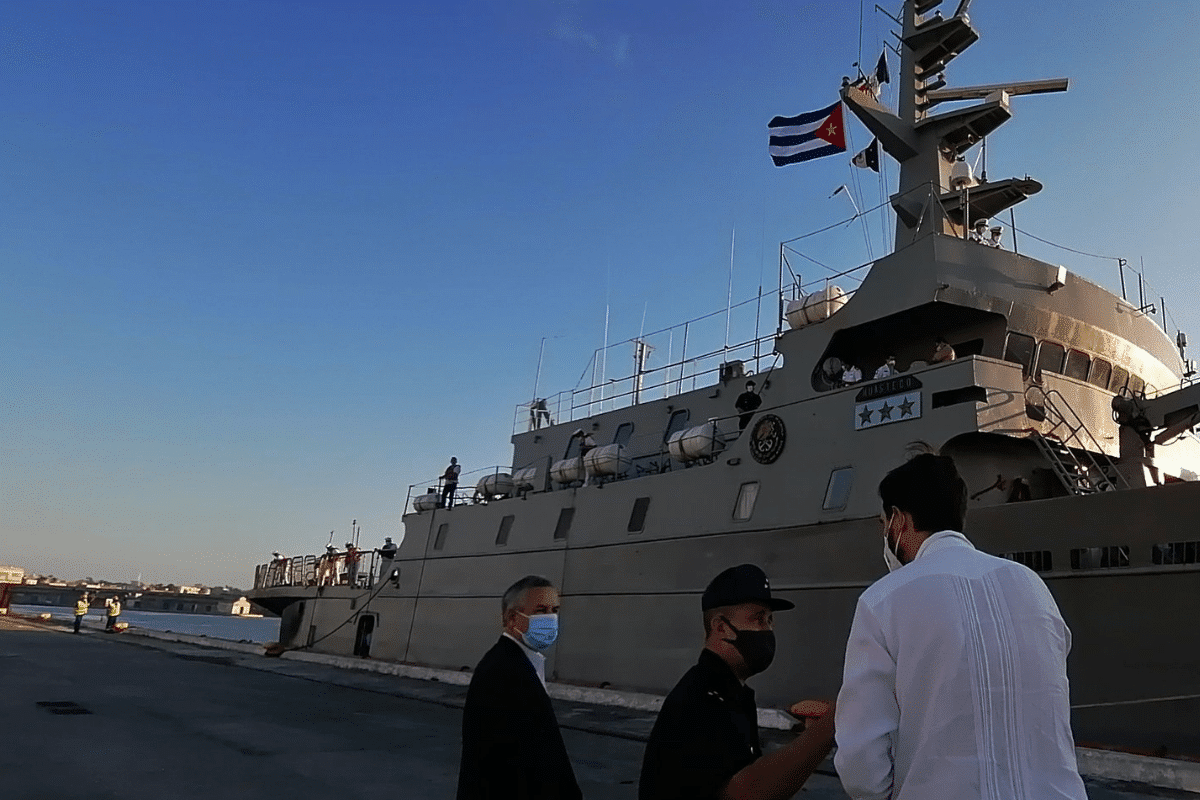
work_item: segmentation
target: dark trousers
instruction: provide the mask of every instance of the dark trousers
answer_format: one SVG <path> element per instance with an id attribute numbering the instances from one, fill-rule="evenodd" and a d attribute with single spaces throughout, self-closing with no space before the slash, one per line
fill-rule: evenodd
<path id="1" fill-rule="evenodd" d="M 113 629 L 117 620 L 117 616 L 108 616 L 105 628 L 106 631 L 109 631 Z"/>
<path id="2" fill-rule="evenodd" d="M 441 497 L 441 507 L 450 507 L 453 503 L 453 497 L 454 493 L 457 488 L 457 483 L 446 483 L 444 485 Z"/>
<path id="3" fill-rule="evenodd" d="M 77 613 L 74 618 L 74 633 L 80 633 L 81 624 L 85 616 Z"/>

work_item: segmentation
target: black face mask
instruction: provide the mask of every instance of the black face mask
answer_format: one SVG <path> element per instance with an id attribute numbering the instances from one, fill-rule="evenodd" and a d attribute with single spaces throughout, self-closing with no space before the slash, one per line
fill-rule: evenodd
<path id="1" fill-rule="evenodd" d="M 735 648 L 743 658 L 751 675 L 759 674 L 767 669 L 773 661 L 776 649 L 776 642 L 774 630 L 740 630 L 732 625 L 727 618 L 721 617 L 736 635 L 736 639 L 728 639 L 724 640 Z"/>

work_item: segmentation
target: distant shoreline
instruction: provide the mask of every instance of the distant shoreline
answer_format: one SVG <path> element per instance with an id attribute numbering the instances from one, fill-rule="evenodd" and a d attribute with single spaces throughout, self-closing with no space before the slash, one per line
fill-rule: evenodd
<path id="1" fill-rule="evenodd" d="M 279 618 L 259 615 L 243 615 L 136 610 L 123 610 L 118 618 L 133 627 L 166 632 L 203 636 L 231 641 L 249 641 L 262 644 L 278 640 Z M 49 613 L 54 620 L 65 622 L 74 622 L 74 609 L 69 606 L 51 606 L 12 604 L 11 611 L 14 615 L 33 616 Z M 89 609 L 89 613 L 85 616 L 84 625 L 89 628 L 104 627 L 106 616 L 103 609 Z"/>

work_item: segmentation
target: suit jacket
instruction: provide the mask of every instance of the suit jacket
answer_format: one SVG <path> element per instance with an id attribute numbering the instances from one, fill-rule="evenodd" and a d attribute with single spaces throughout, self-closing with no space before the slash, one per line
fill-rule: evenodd
<path id="1" fill-rule="evenodd" d="M 462 749 L 457 796 L 458 800 L 581 800 L 581 796 L 548 694 L 520 645 L 502 635 L 499 640 L 481 659 L 470 682 L 463 714 Z"/>

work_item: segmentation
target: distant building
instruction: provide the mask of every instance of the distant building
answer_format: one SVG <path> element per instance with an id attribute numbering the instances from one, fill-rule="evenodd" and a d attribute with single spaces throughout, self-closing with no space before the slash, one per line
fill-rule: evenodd
<path id="1" fill-rule="evenodd" d="M 24 582 L 25 576 L 25 572 L 24 568 L 9 566 L 0 566 L 0 583 L 10 583 L 19 584 Z"/>

